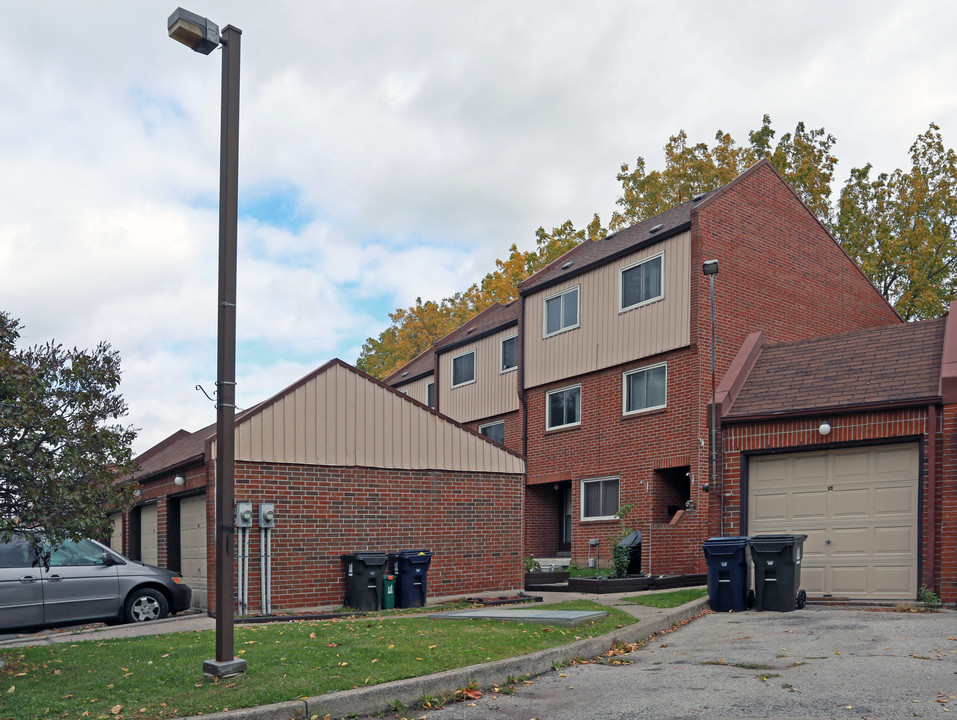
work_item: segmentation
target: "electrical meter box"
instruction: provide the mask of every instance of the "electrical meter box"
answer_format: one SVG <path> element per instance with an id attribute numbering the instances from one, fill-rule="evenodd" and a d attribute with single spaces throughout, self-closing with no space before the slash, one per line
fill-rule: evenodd
<path id="1" fill-rule="evenodd" d="M 236 502 L 236 527 L 244 528 L 252 526 L 253 513 L 252 502 Z"/>
<path id="2" fill-rule="evenodd" d="M 274 504 L 270 503 L 261 503 L 259 506 L 259 526 L 262 528 L 271 528 L 275 526 L 275 513 Z"/>

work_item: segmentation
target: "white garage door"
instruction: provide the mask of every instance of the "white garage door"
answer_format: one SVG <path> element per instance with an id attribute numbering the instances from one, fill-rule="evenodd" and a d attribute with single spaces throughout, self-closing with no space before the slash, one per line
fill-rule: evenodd
<path id="1" fill-rule="evenodd" d="M 800 585 L 810 594 L 855 598 L 913 599 L 917 593 L 919 449 L 917 444 L 909 444 L 813 453 L 801 453 L 751 458 L 749 463 L 748 534 L 806 533 Z"/>
<path id="2" fill-rule="evenodd" d="M 183 498 L 180 502 L 180 533 L 181 571 L 187 583 L 192 588 L 192 608 L 207 609 L 206 510 L 206 495 Z"/>
<path id="3" fill-rule="evenodd" d="M 111 532 L 110 539 L 110 547 L 117 552 L 123 553 L 122 539 L 123 535 L 123 514 L 120 512 L 110 513 Z"/>
<path id="4" fill-rule="evenodd" d="M 141 524 L 140 549 L 140 560 L 145 564 L 158 565 L 157 520 L 157 505 L 148 505 L 142 507 L 140 512 Z"/>

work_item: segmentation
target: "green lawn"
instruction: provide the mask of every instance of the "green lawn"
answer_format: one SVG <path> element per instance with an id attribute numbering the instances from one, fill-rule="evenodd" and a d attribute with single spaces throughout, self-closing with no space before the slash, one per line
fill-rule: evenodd
<path id="1" fill-rule="evenodd" d="M 551 609 L 610 611 L 610 615 L 602 621 L 571 629 L 538 625 L 471 620 L 439 621 L 421 617 L 370 616 L 328 621 L 276 623 L 258 626 L 236 625 L 235 652 L 249 663 L 246 675 L 214 683 L 202 680 L 202 662 L 214 656 L 214 631 L 177 633 L 122 640 L 87 641 L 49 646 L 0 650 L 0 658 L 7 664 L 0 672 L 0 718 L 22 720 L 49 718 L 107 718 L 114 720 L 175 717 L 272 703 L 415 676 L 523 654 L 610 632 L 617 627 L 635 622 L 634 618 L 618 610 L 587 601 L 573 601 L 547 606 Z"/>
<path id="2" fill-rule="evenodd" d="M 623 598 L 626 601 L 642 605 L 660 608 L 675 608 L 697 599 L 704 597 L 709 593 L 706 588 L 689 588 L 671 592 L 661 593 L 653 593 L 642 595 Z"/>

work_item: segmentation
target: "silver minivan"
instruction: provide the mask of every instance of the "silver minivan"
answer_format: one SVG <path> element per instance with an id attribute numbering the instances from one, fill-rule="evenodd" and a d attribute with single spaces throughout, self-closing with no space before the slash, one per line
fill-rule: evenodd
<path id="1" fill-rule="evenodd" d="M 15 537 L 11 543 L 0 543 L 0 629 L 17 629 L 42 625 L 67 625 L 97 620 L 139 622 L 162 618 L 189 608 L 192 592 L 178 573 L 130 560 L 94 540 L 66 541 L 52 552 L 48 569 L 36 563 L 35 555 L 23 539 Z"/>

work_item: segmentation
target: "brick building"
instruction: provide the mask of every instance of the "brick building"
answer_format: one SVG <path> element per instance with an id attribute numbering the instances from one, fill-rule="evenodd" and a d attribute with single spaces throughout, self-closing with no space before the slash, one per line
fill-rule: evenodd
<path id="1" fill-rule="evenodd" d="M 866 511 L 870 518 L 854 531 L 860 544 L 853 553 L 838 547 L 825 521 L 761 514 L 775 487 L 747 477 L 751 464 L 760 471 L 779 466 L 761 455 L 788 455 L 792 465 L 812 457 L 801 452 L 823 450 L 829 462 L 870 462 L 863 478 L 869 493 L 904 502 L 903 489 L 883 490 L 878 469 L 892 460 L 922 467 L 945 462 L 947 442 L 922 440 L 931 412 L 945 428 L 951 417 L 938 389 L 943 367 L 937 335 L 905 324 L 769 164 L 764 160 L 727 185 L 596 242 L 583 243 L 521 284 L 519 301 L 479 316 L 385 381 L 400 388 L 411 379 L 410 367 L 432 384 L 432 397 L 458 419 L 487 423 L 493 418 L 448 398 L 461 390 L 445 360 L 471 354 L 469 392 L 476 398 L 483 393 L 483 362 L 494 363 L 497 348 L 517 314 L 515 402 L 505 420 L 521 434 L 506 433 L 505 444 L 526 456 L 524 551 L 540 557 L 566 553 L 580 565 L 594 557 L 607 566 L 612 542 L 622 524 L 614 515 L 621 505 L 633 506 L 624 524 L 643 532 L 642 570 L 655 574 L 702 571 L 701 542 L 710 536 L 749 532 L 809 531 L 806 571 L 811 593 L 860 597 L 915 597 L 919 583 L 953 596 L 954 550 L 946 550 L 946 516 L 933 510 L 953 496 L 954 479 L 926 472 L 904 483 L 915 511 L 894 532 L 872 532 L 883 513 Z M 777 398 L 791 423 L 824 406 L 834 406 L 834 433 L 829 440 L 805 427 L 794 438 L 743 403 L 756 386 L 753 377 L 740 398 L 721 385 L 716 445 L 712 445 L 710 407 L 718 382 L 743 384 L 748 377 L 733 362 L 743 347 L 759 357 L 755 337 L 772 358 L 781 347 L 792 350 L 765 378 L 764 391 Z M 874 376 L 858 372 L 861 351 L 852 338 L 881 343 L 885 333 L 898 340 L 892 374 L 898 380 L 893 411 L 872 400 Z M 782 383 L 797 383 L 806 355 L 818 340 L 828 349 L 821 362 L 838 379 L 820 384 L 814 406 L 796 400 Z M 718 260 L 715 282 L 715 373 L 711 367 L 711 296 L 703 262 Z M 835 484 L 826 474 L 809 486 Z M 943 320 L 926 326 L 943 333 Z M 905 545 L 911 561 L 899 563 Z M 903 544 L 886 551 L 892 538 Z M 794 504 L 790 494 L 781 507 Z"/>
<path id="2" fill-rule="evenodd" d="M 434 553 L 428 579 L 430 598 L 488 591 L 514 591 L 522 586 L 521 526 L 523 459 L 336 359 L 268 400 L 236 417 L 235 501 L 251 503 L 255 518 L 262 503 L 275 505 L 275 527 L 272 531 L 270 609 L 279 610 L 342 605 L 345 590 L 342 554 L 364 551 L 391 552 L 425 548 Z M 113 544 L 134 558 L 181 571 L 194 590 L 194 606 L 214 607 L 212 578 L 215 558 L 215 426 L 192 433 L 180 431 L 138 458 L 141 467 L 135 476 L 142 492 L 137 505 L 125 516 L 115 515 Z M 264 566 L 262 534 L 255 519 L 249 532 L 249 571 L 244 596 L 249 598 L 248 611 L 259 610 Z M 237 530 L 236 556 L 244 554 L 241 531 Z"/>

